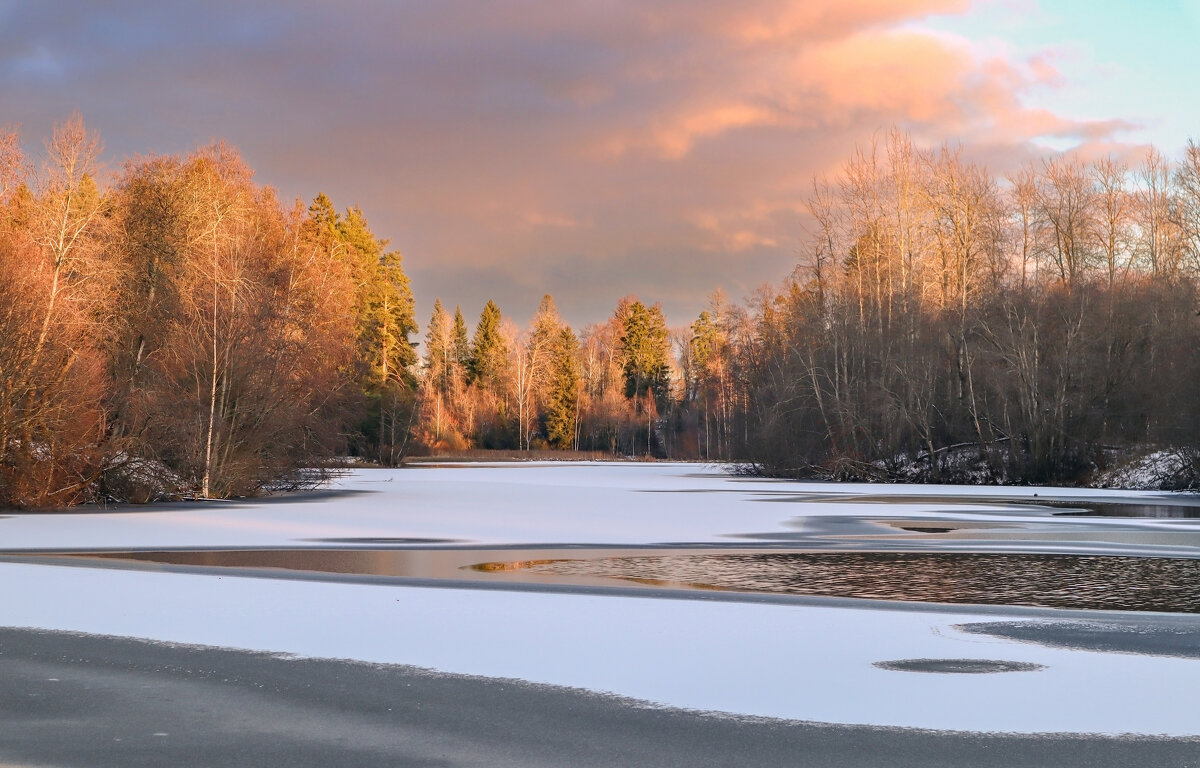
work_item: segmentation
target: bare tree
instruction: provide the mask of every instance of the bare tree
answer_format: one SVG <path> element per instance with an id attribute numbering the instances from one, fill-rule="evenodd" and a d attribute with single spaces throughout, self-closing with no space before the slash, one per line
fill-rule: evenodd
<path id="1" fill-rule="evenodd" d="M 1123 163 L 1109 156 L 1098 160 L 1092 165 L 1091 173 L 1096 194 L 1096 222 L 1094 233 L 1103 262 L 1108 284 L 1111 290 L 1119 275 L 1129 264 L 1129 241 L 1130 197 L 1127 189 L 1128 167 Z"/>
<path id="2" fill-rule="evenodd" d="M 1187 261 L 1187 267 L 1193 277 L 1200 276 L 1200 146 L 1194 140 L 1189 140 L 1182 160 L 1178 166 L 1174 176 L 1177 199 L 1172 207 L 1173 211 L 1172 221 L 1179 229 L 1184 242 L 1182 252 Z"/>
<path id="3" fill-rule="evenodd" d="M 1182 244 L 1177 220 L 1172 222 L 1171 210 L 1175 205 L 1171 182 L 1171 164 L 1158 150 L 1151 148 L 1138 170 L 1138 185 L 1135 192 L 1136 214 L 1140 236 L 1136 253 L 1151 275 L 1171 275 L 1177 270 L 1182 258 Z"/>
<path id="4" fill-rule="evenodd" d="M 1096 192 L 1091 175 L 1077 157 L 1058 157 L 1043 162 L 1036 188 L 1039 214 L 1047 223 L 1051 237 L 1048 252 L 1061 283 L 1072 285 L 1082 280 L 1093 266 L 1094 251 L 1091 245 L 1094 241 Z"/>
<path id="5" fill-rule="evenodd" d="M 6 204 L 10 196 L 24 179 L 24 162 L 19 143 L 19 138 L 17 132 L 0 129 L 0 205 Z"/>

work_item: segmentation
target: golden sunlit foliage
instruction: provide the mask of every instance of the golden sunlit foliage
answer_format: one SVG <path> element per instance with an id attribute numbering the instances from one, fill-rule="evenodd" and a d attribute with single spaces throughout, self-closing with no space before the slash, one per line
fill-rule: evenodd
<path id="1" fill-rule="evenodd" d="M 412 397 L 412 298 L 397 254 L 385 251 L 356 208 L 342 216 L 320 209 L 284 208 L 271 189 L 254 184 L 252 172 L 232 147 L 218 143 L 183 157 L 146 157 L 129 160 L 109 190 L 97 184 L 98 140 L 73 116 L 48 140 L 44 169 L 28 172 L 10 136 L 0 141 L 4 187 L 0 227 L 0 505 L 43 505 L 109 498 L 137 501 L 185 496 L 229 497 L 306 484 L 327 457 L 345 454 L 349 440 L 374 457 L 393 458 L 397 449 L 385 437 L 388 426 L 399 421 L 406 436 Z"/>

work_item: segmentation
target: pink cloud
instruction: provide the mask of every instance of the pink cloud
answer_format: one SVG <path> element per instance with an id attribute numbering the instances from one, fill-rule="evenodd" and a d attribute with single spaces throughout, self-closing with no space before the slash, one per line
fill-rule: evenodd
<path id="1" fill-rule="evenodd" d="M 826 110 L 830 120 L 845 121 L 858 114 L 887 115 L 905 123 L 959 122 L 963 111 L 956 97 L 965 95 L 965 81 L 972 72 L 972 63 L 968 52 L 935 36 L 910 32 L 873 31 L 858 34 L 805 52 L 796 60 L 797 80 L 816 101 L 815 106 Z"/>
<path id="2" fill-rule="evenodd" d="M 969 0 L 597 0 L 394 3 L 377 0 L 251 6 L 218 0 L 219 11 L 124 0 L 100 12 L 80 3 L 75 13 L 22 10 L 21 35 L 0 36 L 0 50 L 27 50 L 32 39 L 81 57 L 53 90 L 36 81 L 0 83 L 0 96 L 35 142 L 67 103 L 78 105 L 115 151 L 187 151 L 217 135 L 239 146 L 261 181 L 279 186 L 285 198 L 328 192 L 339 206 L 360 204 L 378 233 L 402 250 L 418 296 L 427 308 L 435 295 L 471 315 L 490 297 L 518 316 L 550 291 L 569 320 L 580 324 L 603 317 L 619 297 L 634 292 L 649 301 L 661 300 L 673 322 L 687 322 L 718 285 L 736 298 L 788 273 L 803 234 L 804 204 L 813 175 L 829 171 L 880 131 L 898 125 L 926 144 L 954 139 L 992 159 L 997 171 L 1029 157 L 1038 136 L 1075 136 L 1099 147 L 1125 126 L 1118 121 L 1081 122 L 1022 106 L 1027 88 L 1060 86 L 1058 50 L 1023 58 L 920 27 L 929 14 L 971 13 Z M 96 35 L 124 24 L 138 32 L 123 38 Z"/>

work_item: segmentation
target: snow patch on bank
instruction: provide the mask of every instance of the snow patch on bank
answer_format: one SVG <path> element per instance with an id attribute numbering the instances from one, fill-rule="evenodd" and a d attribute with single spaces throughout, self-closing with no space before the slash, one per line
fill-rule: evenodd
<path id="1" fill-rule="evenodd" d="M 1176 449 L 1154 451 L 1131 460 L 1099 474 L 1092 480 L 1096 487 L 1153 490 L 1175 490 L 1195 487 L 1198 480 L 1195 476 L 1195 458 L 1190 451 Z"/>

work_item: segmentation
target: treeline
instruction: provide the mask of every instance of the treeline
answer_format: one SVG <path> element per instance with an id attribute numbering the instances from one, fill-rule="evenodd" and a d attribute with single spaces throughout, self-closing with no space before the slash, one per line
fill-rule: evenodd
<path id="1" fill-rule="evenodd" d="M 560 317 L 552 296 L 545 295 L 527 331 L 503 319 L 498 305 L 488 301 L 469 340 L 461 309 L 457 308 L 452 319 L 438 299 L 428 326 L 420 388 L 421 409 L 414 436 L 420 450 L 437 453 L 477 448 L 530 450 L 550 448 L 607 452 L 622 455 L 677 455 L 676 432 L 666 427 L 676 406 L 671 374 L 673 356 L 666 321 L 658 305 L 648 307 L 632 296 L 621 300 L 608 322 L 586 328 L 581 339 Z"/>
<path id="2" fill-rule="evenodd" d="M 732 371 L 735 441 L 730 454 L 773 474 L 863 479 L 1072 484 L 1140 452 L 1166 447 L 1181 456 L 1179 472 L 1168 484 L 1196 486 L 1200 479 L 1200 327 L 1197 279 L 1200 274 L 1200 147 L 1191 143 L 1177 166 L 1151 150 L 1135 168 L 1108 157 L 1089 164 L 1067 155 L 1033 163 L 1005 180 L 995 178 L 950 147 L 924 152 L 896 132 L 881 146 L 859 151 L 832 181 L 817 181 L 808 205 L 814 221 L 799 270 L 781 286 L 757 296 L 747 317 L 722 323 L 728 344 L 722 365 Z"/>
<path id="3" fill-rule="evenodd" d="M 952 148 L 920 150 L 902 133 L 855 154 L 834 179 L 816 181 L 808 204 L 813 223 L 794 274 L 737 306 L 717 292 L 692 324 L 671 330 L 660 308 L 627 296 L 606 321 L 576 331 L 566 325 L 548 294 L 523 330 L 489 301 L 474 324 L 436 301 L 418 360 L 412 294 L 398 254 L 372 233 L 359 208 L 339 212 L 325 196 L 287 206 L 260 185 L 234 150 L 220 143 L 182 156 L 132 158 L 107 187 L 97 176 L 99 142 L 74 118 L 57 127 L 36 170 L 21 156 L 15 135 L 0 133 L 0 506 L 69 504 L 85 500 L 239 496 L 312 483 L 328 460 L 346 455 L 394 466 L 409 452 L 450 453 L 475 449 L 600 451 L 614 455 L 731 461 L 774 475 L 946 482 L 1074 483 L 1140 452 L 1169 448 L 1185 459 L 1172 483 L 1183 486 L 1200 482 L 1200 148 L 1191 143 L 1177 164 L 1151 150 L 1137 165 L 1056 155 L 999 180 Z"/>
<path id="4" fill-rule="evenodd" d="M 1200 148 L 1191 143 L 1178 165 L 1151 151 L 1134 168 L 1108 157 L 1088 164 L 1073 156 L 1052 157 L 999 180 L 952 148 L 921 150 L 897 132 L 884 143 L 858 152 L 833 180 L 818 180 L 808 203 L 813 220 L 799 268 L 779 286 L 764 288 L 742 308 L 718 295 L 690 326 L 670 333 L 660 312 L 626 298 L 607 323 L 584 330 L 580 342 L 562 325 L 548 296 L 527 333 L 500 324 L 499 309 L 489 304 L 470 343 L 459 311 L 451 322 L 439 303 L 430 324 L 418 440 L 429 451 L 473 447 L 568 447 L 626 454 L 742 462 L 759 471 L 775 475 L 944 482 L 1075 483 L 1148 450 L 1172 449 L 1181 461 L 1168 486 L 1200 484 L 1200 300 Z"/>
<path id="5" fill-rule="evenodd" d="M 349 450 L 389 462 L 403 449 L 413 410 L 415 352 L 407 339 L 415 328 L 411 293 L 398 256 L 373 234 L 357 208 L 340 215 L 323 195 L 308 207 L 282 205 L 271 189 L 254 184 L 251 171 L 233 149 L 219 143 L 185 156 L 140 157 L 129 160 L 109 189 L 100 188 L 96 167 L 99 144 L 77 116 L 56 127 L 39 168 L 29 167 L 13 134 L 0 134 L 0 506 L 51 505 L 110 498 L 138 501 L 184 496 L 229 497 L 306 484 L 323 459 Z"/>

